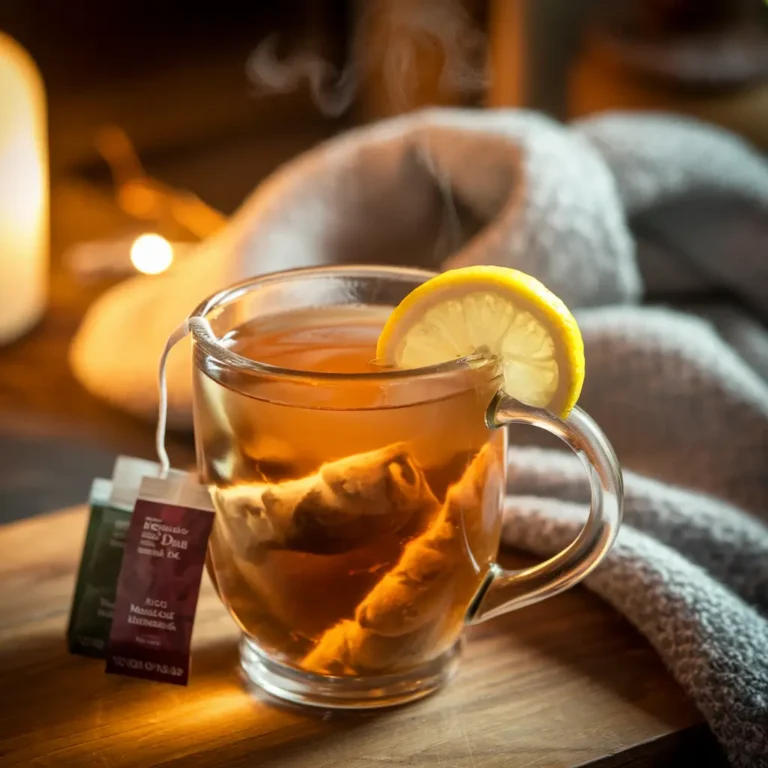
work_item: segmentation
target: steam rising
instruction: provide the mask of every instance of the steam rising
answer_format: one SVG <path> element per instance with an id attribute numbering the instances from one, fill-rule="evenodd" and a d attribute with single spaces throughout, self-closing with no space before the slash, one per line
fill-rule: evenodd
<path id="1" fill-rule="evenodd" d="M 249 58 L 247 65 L 247 73 L 257 92 L 262 94 L 273 93 L 285 93 L 297 90 L 306 79 L 314 101 L 320 110 L 328 116 L 338 116 L 344 113 L 351 104 L 357 89 L 357 74 L 355 66 L 348 66 L 341 73 L 329 62 L 311 51 L 298 52 L 281 62 L 277 56 L 278 37 L 273 35 L 264 40 Z"/>
<path id="2" fill-rule="evenodd" d="M 340 116 L 350 107 L 362 82 L 378 73 L 382 79 L 387 95 L 396 110 L 404 110 L 412 103 L 414 89 L 418 88 L 418 71 L 415 65 L 419 51 L 433 47 L 441 61 L 438 84 L 440 91 L 464 95 L 480 92 L 486 87 L 486 37 L 469 16 L 459 0 L 364 0 L 360 5 L 365 8 L 358 21 L 351 45 L 349 61 L 341 71 L 317 53 L 310 50 L 296 50 L 282 60 L 278 57 L 278 39 L 276 34 L 266 38 L 250 56 L 247 65 L 247 74 L 257 93 L 285 93 L 299 89 L 306 81 L 316 106 L 327 116 Z"/>

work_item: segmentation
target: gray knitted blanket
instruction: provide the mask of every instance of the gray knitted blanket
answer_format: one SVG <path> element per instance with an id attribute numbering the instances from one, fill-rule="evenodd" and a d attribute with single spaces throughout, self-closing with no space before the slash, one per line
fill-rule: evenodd
<path id="1" fill-rule="evenodd" d="M 664 119 L 614 116 L 582 123 L 573 130 L 599 152 L 615 180 L 618 197 L 627 213 L 636 217 L 638 239 L 635 263 L 649 288 L 662 297 L 667 307 L 634 306 L 604 290 L 609 306 L 582 309 L 577 313 L 585 338 L 588 377 L 580 404 L 604 427 L 625 468 L 625 521 L 613 550 L 585 583 L 630 620 L 649 640 L 675 678 L 698 706 L 735 766 L 768 766 L 768 384 L 768 329 L 743 308 L 768 313 L 768 165 L 737 140 L 703 126 Z M 575 537 L 584 518 L 589 493 L 581 466 L 565 453 L 527 446 L 512 447 L 504 542 L 545 556 L 557 552 Z M 673 306 L 684 301 L 687 313 Z"/>
<path id="2" fill-rule="evenodd" d="M 89 389 L 125 409 L 152 419 L 156 412 L 155 368 L 166 337 L 199 300 L 218 288 L 257 273 L 303 265 L 338 262 L 406 263 L 441 268 L 477 263 L 505 263 L 536 275 L 575 309 L 586 340 L 587 379 L 580 403 L 608 433 L 626 470 L 626 521 L 611 552 L 586 583 L 632 622 L 648 638 L 678 682 L 698 706 L 735 766 L 768 766 L 768 330 L 762 322 L 768 320 L 768 163 L 734 135 L 697 122 L 653 114 L 610 114 L 565 127 L 536 114 L 516 111 L 428 110 L 351 131 L 289 162 L 256 190 L 224 229 L 174 274 L 157 281 L 138 278 L 107 294 L 89 313 L 70 356 L 76 374 Z M 546 556 L 564 547 L 576 534 L 585 513 L 585 478 L 570 455 L 527 442 L 513 430 L 504 543 Z M 180 347 L 169 368 L 171 422 L 181 427 L 190 423 L 189 359 Z"/>

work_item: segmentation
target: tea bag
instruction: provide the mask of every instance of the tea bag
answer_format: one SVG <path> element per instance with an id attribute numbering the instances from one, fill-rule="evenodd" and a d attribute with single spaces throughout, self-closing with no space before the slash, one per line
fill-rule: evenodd
<path id="1" fill-rule="evenodd" d="M 483 502 L 485 483 L 494 458 L 492 447 L 486 445 L 477 454 L 460 480 L 449 489 L 444 506 L 427 530 L 408 544 L 396 566 L 384 576 L 358 606 L 353 620 L 346 620 L 329 629 L 301 664 L 308 671 L 335 674 L 353 674 L 387 667 L 396 659 L 399 665 L 406 664 L 411 651 L 417 652 L 427 645 L 426 640 L 451 613 L 450 608 L 456 598 L 457 582 L 464 569 L 479 570 L 472 547 L 483 525 Z"/>
<path id="2" fill-rule="evenodd" d="M 157 477 L 161 469 L 159 464 L 134 457 L 120 455 L 116 459 L 111 479 L 98 478 L 92 483 L 88 525 L 80 562 L 67 631 L 67 639 L 70 653 L 99 657 L 104 656 L 112 622 L 119 575 L 121 568 L 126 535 L 142 480 L 146 476 Z M 169 476 L 177 478 L 184 474 L 172 469 Z"/>
<path id="3" fill-rule="evenodd" d="M 213 489 L 212 498 L 225 526 L 230 526 L 242 554 L 255 559 L 261 546 L 282 547 L 318 554 L 334 554 L 348 551 L 367 541 L 405 529 L 417 514 L 433 508 L 437 511 L 438 504 L 421 471 L 403 444 L 397 443 L 381 449 L 349 457 L 323 465 L 317 472 L 304 478 L 276 484 L 256 483 Z"/>

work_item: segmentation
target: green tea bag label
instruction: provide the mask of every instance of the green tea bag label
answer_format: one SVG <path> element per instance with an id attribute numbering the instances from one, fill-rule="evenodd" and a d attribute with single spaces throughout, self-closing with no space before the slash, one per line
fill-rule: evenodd
<path id="1" fill-rule="evenodd" d="M 121 565 L 124 542 L 130 519 L 130 512 L 109 507 L 108 502 L 113 483 L 104 479 L 96 479 L 92 485 L 90 516 L 67 633 L 69 652 L 85 655 L 101 657 L 104 653 L 114 610 L 115 588 Z"/>

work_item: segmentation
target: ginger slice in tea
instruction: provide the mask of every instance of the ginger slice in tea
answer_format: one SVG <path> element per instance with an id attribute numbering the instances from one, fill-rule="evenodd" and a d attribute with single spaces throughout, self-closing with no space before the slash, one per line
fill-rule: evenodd
<path id="1" fill-rule="evenodd" d="M 435 624 L 428 624 L 413 632 L 396 637 L 381 635 L 363 628 L 353 619 L 344 620 L 330 629 L 323 635 L 313 651 L 301 663 L 302 668 L 315 673 L 338 675 L 356 675 L 406 667 L 419 661 L 426 648 L 433 650 L 440 641 L 448 618 L 446 613 L 445 619 Z M 446 595 L 445 607 L 447 611 L 450 601 L 450 595 Z"/>
<path id="2" fill-rule="evenodd" d="M 493 460 L 493 449 L 486 444 L 477 454 L 460 480 L 449 489 L 445 503 L 427 530 L 406 546 L 398 562 L 373 588 L 356 609 L 354 620 L 345 620 L 326 631 L 313 650 L 302 661 L 303 668 L 315 672 L 337 674 L 353 674 L 387 667 L 392 659 L 396 659 L 399 667 L 407 663 L 407 650 L 416 644 L 416 637 L 424 639 L 451 608 L 460 575 L 471 577 L 479 567 L 471 551 L 472 543 L 483 523 L 483 493 L 490 464 Z M 417 643 L 422 649 L 429 643 Z"/>
<path id="3" fill-rule="evenodd" d="M 319 554 L 341 553 L 359 546 L 360 542 L 403 530 L 417 514 L 437 510 L 438 504 L 421 470 L 404 445 L 398 443 L 373 451 L 356 455 L 325 464 L 316 473 L 300 479 L 275 484 L 253 483 L 212 489 L 213 500 L 220 514 L 241 520 L 250 532 L 250 545 L 264 544 Z"/>
<path id="4" fill-rule="evenodd" d="M 255 614 L 263 615 L 308 637 L 316 637 L 335 623 L 340 616 L 349 616 L 385 570 L 392 567 L 400 555 L 402 539 L 432 520 L 441 509 L 418 465 L 400 443 L 325 465 L 319 472 L 301 480 L 277 484 L 241 485 L 212 491 L 217 509 L 211 552 L 216 552 L 215 567 L 247 626 Z M 351 581 L 348 574 L 358 568 L 362 571 Z M 375 570 L 371 562 L 380 563 Z M 337 588 L 344 581 L 344 589 Z"/>

